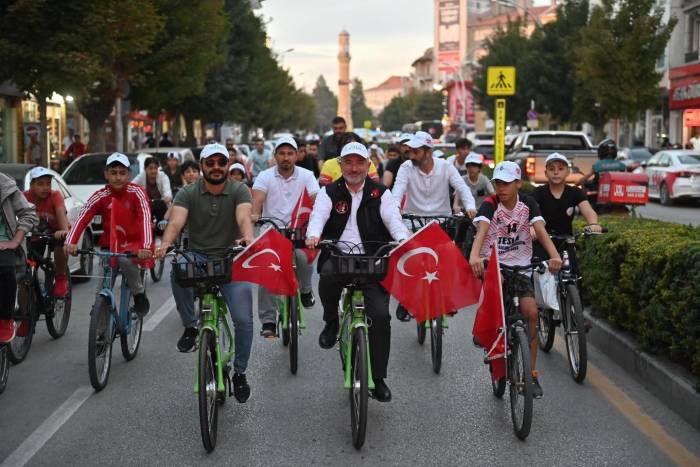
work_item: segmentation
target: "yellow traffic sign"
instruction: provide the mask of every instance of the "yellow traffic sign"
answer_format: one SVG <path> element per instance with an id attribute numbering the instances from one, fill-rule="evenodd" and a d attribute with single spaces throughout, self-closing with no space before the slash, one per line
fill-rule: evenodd
<path id="1" fill-rule="evenodd" d="M 505 150 L 505 138 L 506 116 L 506 99 L 496 99 L 495 106 L 495 127 L 494 150 L 494 160 L 497 165 L 504 160 Z"/>
<path id="2" fill-rule="evenodd" d="M 492 96 L 510 96 L 515 94 L 516 88 L 516 71 L 515 67 L 494 67 L 492 66 L 487 68 L 487 95 Z"/>

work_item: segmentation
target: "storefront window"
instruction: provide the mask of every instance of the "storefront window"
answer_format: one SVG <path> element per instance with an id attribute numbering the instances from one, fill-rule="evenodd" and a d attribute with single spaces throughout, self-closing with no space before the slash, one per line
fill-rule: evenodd
<path id="1" fill-rule="evenodd" d="M 687 12 L 687 44 L 685 58 L 685 63 L 696 61 L 698 60 L 698 49 L 700 45 L 700 8 L 696 8 Z"/>

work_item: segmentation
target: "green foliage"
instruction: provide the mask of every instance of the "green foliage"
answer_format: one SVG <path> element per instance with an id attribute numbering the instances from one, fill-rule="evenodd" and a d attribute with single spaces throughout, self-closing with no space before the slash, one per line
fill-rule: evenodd
<path id="1" fill-rule="evenodd" d="M 584 297 L 590 302 L 595 313 L 621 328 L 634 334 L 643 349 L 653 353 L 663 353 L 671 359 L 684 365 L 693 373 L 700 376 L 700 296 L 697 292 L 697 285 L 700 281 L 700 229 L 647 219 L 626 219 L 604 216 L 600 223 L 609 228 L 610 233 L 580 241 L 577 255 L 583 276 Z"/>
<path id="2" fill-rule="evenodd" d="M 330 123 L 332 118 L 336 116 L 338 107 L 337 98 L 328 86 L 323 75 L 319 75 L 312 93 L 316 108 L 317 113 L 316 130 L 318 133 L 323 134 L 326 130 L 330 129 Z"/>
<path id="3" fill-rule="evenodd" d="M 352 119 L 356 127 L 362 127 L 366 120 L 372 120 L 373 116 L 371 111 L 366 104 L 364 94 L 362 81 L 358 78 L 354 78 L 352 82 L 352 87 L 350 99 L 351 99 L 351 105 Z"/>
<path id="4" fill-rule="evenodd" d="M 422 92 L 417 94 L 417 99 L 415 107 L 415 119 L 419 121 L 434 120 L 440 120 L 443 115 L 443 95 L 439 92 Z"/>
<path id="5" fill-rule="evenodd" d="M 438 120 L 442 118 L 443 109 L 442 106 L 442 95 L 437 92 L 421 91 L 411 90 L 407 95 L 394 97 L 391 101 L 382 111 L 378 117 L 383 129 L 386 131 L 400 130 L 404 124 L 411 123 L 421 120 Z"/>

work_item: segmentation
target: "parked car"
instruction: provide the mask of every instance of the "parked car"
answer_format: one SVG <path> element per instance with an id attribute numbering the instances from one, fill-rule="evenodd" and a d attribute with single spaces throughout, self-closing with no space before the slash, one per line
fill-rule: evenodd
<path id="1" fill-rule="evenodd" d="M 54 176 L 52 182 L 52 189 L 60 192 L 63 196 L 67 213 L 68 222 L 72 225 L 76 222 L 79 215 L 85 203 L 69 186 L 61 176 L 57 172 L 50 170 Z M 24 191 L 29 190 L 30 184 L 29 171 L 35 166 L 30 164 L 10 164 L 4 163 L 0 165 L 0 171 L 14 179 L 20 189 Z M 80 255 L 79 257 L 69 257 L 69 266 L 71 273 L 75 276 L 91 276 L 93 273 L 94 258 L 90 255 Z M 92 228 L 88 227 L 78 241 L 80 248 L 87 249 L 94 246 L 94 241 Z M 73 280 L 77 282 L 88 281 L 90 277 L 81 277 Z"/>
<path id="2" fill-rule="evenodd" d="M 137 152 L 145 154 L 152 156 L 156 156 L 159 160 L 162 166 L 164 166 L 166 162 L 167 154 L 170 152 L 177 152 L 179 155 L 180 163 L 181 163 L 187 160 L 195 160 L 195 156 L 190 148 L 178 147 L 161 147 L 157 148 L 143 148 Z"/>
<path id="3" fill-rule="evenodd" d="M 478 145 L 473 146 L 472 151 L 482 156 L 484 164 L 490 167 L 490 168 L 494 168 L 494 146 L 493 142 L 487 143 L 482 142 Z"/>
<path id="4" fill-rule="evenodd" d="M 532 131 L 520 133 L 506 150 L 505 160 L 514 161 L 520 165 L 523 180 L 527 180 L 536 184 L 542 184 L 547 182 L 545 174 L 545 160 L 548 155 L 555 152 L 565 155 L 571 163 L 571 172 L 566 181 L 570 183 L 577 183 L 580 179 L 582 174 L 588 174 L 597 159 L 597 150 L 593 147 L 585 134 L 581 132 L 555 131 Z"/>
<path id="5" fill-rule="evenodd" d="M 633 147 L 631 148 L 622 148 L 618 151 L 618 155 L 617 159 L 625 164 L 629 173 L 640 167 L 642 162 L 647 161 L 651 158 L 653 154 L 649 148 L 643 147 Z"/>
<path id="6" fill-rule="evenodd" d="M 672 205 L 677 199 L 691 199 L 700 200 L 700 153 L 694 150 L 663 150 L 653 155 L 648 161 L 642 163 L 638 171 L 642 171 L 649 176 L 649 196 L 658 200 L 662 205 Z"/>
<path id="7" fill-rule="evenodd" d="M 474 131 L 467 133 L 467 137 L 473 144 L 475 146 L 486 143 L 494 144 L 494 134 L 490 132 L 477 132 Z"/>

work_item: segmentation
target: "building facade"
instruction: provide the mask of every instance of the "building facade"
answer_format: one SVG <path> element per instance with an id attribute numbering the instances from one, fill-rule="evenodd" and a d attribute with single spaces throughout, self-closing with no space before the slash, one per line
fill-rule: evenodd
<path id="1" fill-rule="evenodd" d="M 407 93 L 411 85 L 411 81 L 409 77 L 399 76 L 391 76 L 379 85 L 375 87 L 364 90 L 366 104 L 376 117 L 391 101 L 394 97 L 403 96 Z"/>

